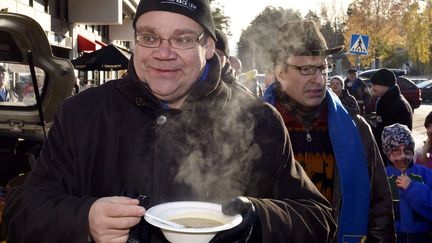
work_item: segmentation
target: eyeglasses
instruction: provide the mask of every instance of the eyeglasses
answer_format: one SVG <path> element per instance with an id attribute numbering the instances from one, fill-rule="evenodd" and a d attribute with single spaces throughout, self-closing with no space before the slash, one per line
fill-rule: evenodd
<path id="1" fill-rule="evenodd" d="M 136 33 L 135 36 L 135 40 L 138 45 L 149 48 L 156 48 L 160 46 L 163 40 L 167 40 L 172 48 L 181 50 L 190 49 L 194 48 L 202 39 L 204 36 L 204 32 L 201 33 L 201 34 L 196 37 L 188 35 L 173 36 L 168 38 L 163 38 L 159 36 L 149 33 Z"/>
<path id="2" fill-rule="evenodd" d="M 301 75 L 314 75 L 316 72 L 318 68 L 322 74 L 326 74 L 332 72 L 333 68 L 333 64 L 330 63 L 322 65 L 323 66 L 315 66 L 311 65 L 305 66 L 300 66 L 292 65 L 288 63 L 285 60 L 285 62 L 288 66 L 289 67 L 299 70 Z"/>

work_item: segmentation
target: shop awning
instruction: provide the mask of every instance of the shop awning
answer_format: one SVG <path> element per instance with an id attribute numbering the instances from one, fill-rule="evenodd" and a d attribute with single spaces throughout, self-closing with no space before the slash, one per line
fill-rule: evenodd
<path id="1" fill-rule="evenodd" d="M 108 45 L 102 41 L 96 40 L 94 41 L 101 46 L 102 47 L 104 47 Z"/>
<path id="2" fill-rule="evenodd" d="M 96 50 L 96 42 L 93 41 L 79 34 L 78 35 L 78 50 L 81 52 L 91 52 Z"/>
<path id="3" fill-rule="evenodd" d="M 124 70 L 128 68 L 128 64 L 131 54 L 111 44 L 107 46 L 95 51 L 90 53 L 86 53 L 82 56 L 75 59 L 71 61 L 75 69 L 84 71 L 95 70 L 107 71 L 114 70 Z"/>

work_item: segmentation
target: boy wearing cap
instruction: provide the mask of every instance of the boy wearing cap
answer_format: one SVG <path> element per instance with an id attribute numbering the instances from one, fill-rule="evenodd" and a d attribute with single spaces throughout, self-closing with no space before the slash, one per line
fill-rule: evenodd
<path id="1" fill-rule="evenodd" d="M 271 52 L 275 69 L 276 81 L 265 91 L 265 99 L 276 107 L 281 114 L 289 133 L 293 148 L 295 159 L 299 161 L 319 190 L 332 204 L 334 217 L 338 224 L 337 242 L 394 242 L 395 236 L 391 197 L 389 185 L 386 179 L 385 169 L 369 126 L 357 113 L 349 114 L 343 107 L 336 95 L 326 89 L 327 74 L 332 70 L 326 59 L 327 55 L 341 51 L 343 46 L 328 48 L 326 42 L 317 25 L 310 20 L 300 22 L 289 22 L 280 27 L 277 44 Z"/>
<path id="2" fill-rule="evenodd" d="M 392 191 L 392 197 L 395 215 L 397 238 L 397 243 L 432 243 L 432 170 L 421 165 L 415 164 L 413 160 L 415 144 L 411 132 L 406 125 L 397 123 L 384 128 L 382 134 L 382 144 L 383 150 L 391 162 L 386 170 Z"/>
<path id="3" fill-rule="evenodd" d="M 279 114 L 269 105 L 234 85 L 230 86 L 220 80 L 220 61 L 214 54 L 216 37 L 209 2 L 205 0 L 143 0 L 139 3 L 133 23 L 135 34 L 135 44 L 126 77 L 80 93 L 66 100 L 58 112 L 40 156 L 24 185 L 16 189 L 7 201 L 4 213 L 8 242 L 86 242 L 89 238 L 97 242 L 135 242 L 158 243 L 167 242 L 158 228 L 139 223 L 147 208 L 161 203 L 187 200 L 226 203 L 222 209 L 229 214 L 242 214 L 243 220 L 238 226 L 216 234 L 210 243 L 251 242 L 285 243 L 290 242 L 331 242 L 336 228 L 332 218 L 330 205 L 310 181 L 299 164 L 293 158 L 289 137 Z M 138 193 L 147 195 L 147 202 L 128 197 L 136 197 Z"/>
<path id="4" fill-rule="evenodd" d="M 372 84 L 373 95 L 379 98 L 376 105 L 376 127 L 373 128 L 375 138 L 380 149 L 385 164 L 387 165 L 388 159 L 382 149 L 381 134 L 385 126 L 388 126 L 396 123 L 405 124 L 411 131 L 412 127 L 413 114 L 412 109 L 408 102 L 402 95 L 399 87 L 396 83 L 396 76 L 390 69 L 382 68 L 372 75 L 370 80 Z"/>

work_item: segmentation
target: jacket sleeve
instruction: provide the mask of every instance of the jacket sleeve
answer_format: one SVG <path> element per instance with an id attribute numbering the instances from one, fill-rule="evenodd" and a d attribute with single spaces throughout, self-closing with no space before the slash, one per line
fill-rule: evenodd
<path id="1" fill-rule="evenodd" d="M 356 122 L 359 128 L 368 162 L 368 166 L 371 191 L 371 197 L 369 213 L 369 220 L 367 242 L 395 242 L 395 237 L 394 218 L 391 193 L 390 187 L 387 178 L 384 165 L 378 148 L 369 126 L 364 119 L 357 116 Z"/>
<path id="2" fill-rule="evenodd" d="M 59 111 L 38 159 L 24 184 L 13 190 L 6 203 L 4 213 L 4 219 L 6 226 L 7 242 L 42 242 L 46 243 L 53 242 L 87 242 L 88 232 L 88 213 L 91 206 L 96 198 L 82 196 L 78 196 L 74 186 L 78 180 L 75 173 L 76 167 L 72 162 L 72 154 L 70 144 L 66 137 L 65 131 L 61 126 L 62 112 Z"/>
<path id="3" fill-rule="evenodd" d="M 406 190 L 401 190 L 401 195 L 415 211 L 432 221 L 432 171 L 424 169 L 426 177 L 424 177 L 425 181 L 424 183 L 417 182 L 412 180 L 409 186 Z"/>
<path id="4" fill-rule="evenodd" d="M 329 203 L 319 192 L 309 179 L 299 163 L 294 160 L 289 136 L 281 117 L 278 113 L 273 112 L 267 120 L 258 125 L 258 129 L 262 132 L 259 136 L 262 150 L 262 159 L 258 165 L 260 171 L 267 171 L 268 179 L 259 179 L 259 173 L 253 172 L 255 178 L 258 182 L 252 184 L 254 189 L 258 189 L 259 192 L 267 191 L 267 194 L 255 193 L 250 194 L 256 198 L 251 198 L 257 210 L 261 226 L 262 242 L 282 243 L 291 242 L 306 242 L 310 243 L 315 242 L 319 243 L 331 242 L 334 238 L 336 227 L 331 214 L 331 208 Z M 268 183 L 259 183 L 259 181 L 268 181 Z"/>

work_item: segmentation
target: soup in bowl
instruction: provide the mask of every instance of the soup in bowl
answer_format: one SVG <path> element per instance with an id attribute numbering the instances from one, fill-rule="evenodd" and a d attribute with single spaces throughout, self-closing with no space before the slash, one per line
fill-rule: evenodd
<path id="1" fill-rule="evenodd" d="M 205 202 L 191 201 L 181 201 L 179 202 L 172 202 L 160 204 L 148 209 L 144 217 L 147 222 L 155 226 L 160 228 L 166 239 L 172 243 L 208 243 L 214 236 L 217 232 L 233 228 L 242 222 L 242 215 L 228 216 L 222 213 L 222 206 L 219 204 Z M 162 219 L 162 221 L 155 219 L 155 217 Z M 175 222 L 174 226 L 171 222 Z"/>

